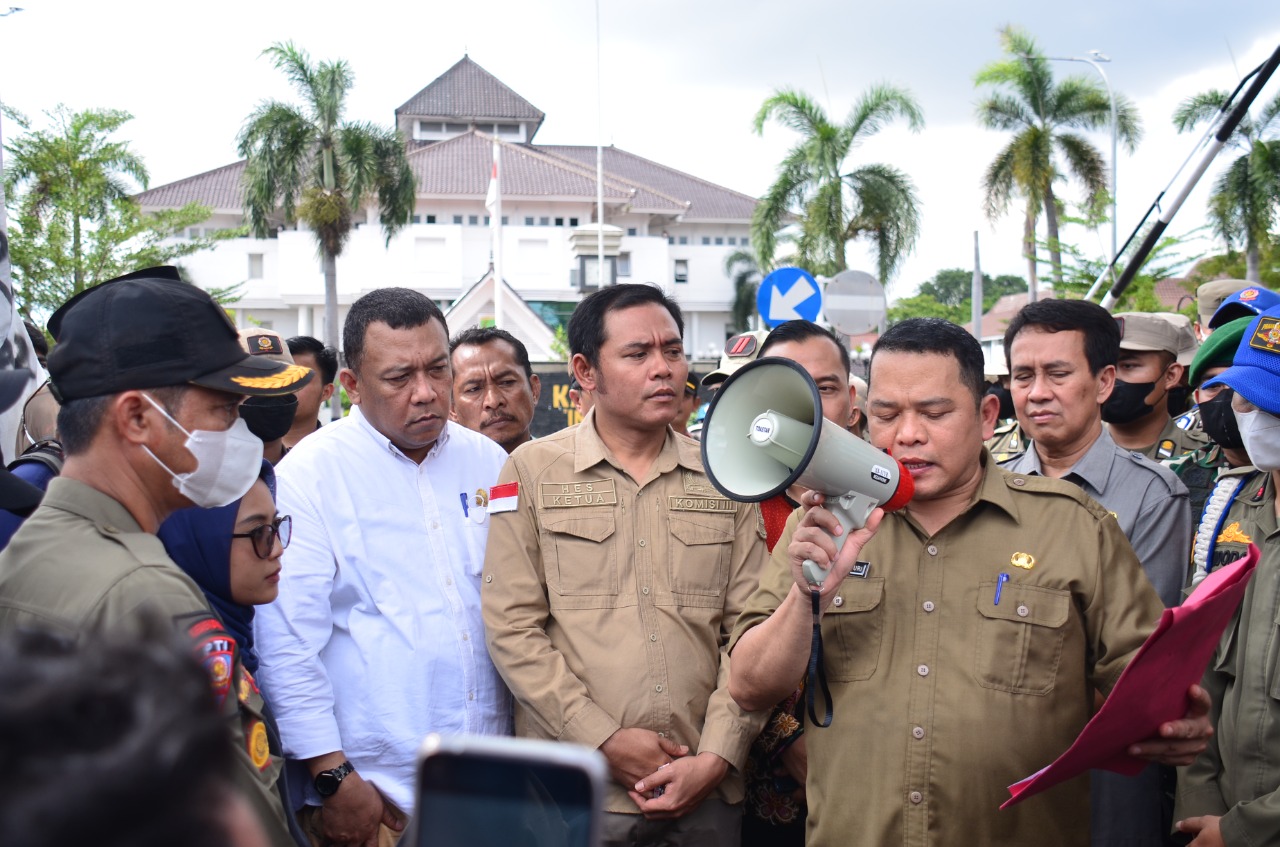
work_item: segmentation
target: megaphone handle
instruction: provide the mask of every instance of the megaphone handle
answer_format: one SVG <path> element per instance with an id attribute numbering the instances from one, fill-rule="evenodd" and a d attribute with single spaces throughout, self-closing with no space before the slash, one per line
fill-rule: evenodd
<path id="1" fill-rule="evenodd" d="M 880 502 L 859 492 L 851 492 L 836 498 L 828 498 L 824 507 L 835 516 L 844 530 L 841 535 L 832 537 L 838 557 L 845 541 L 852 531 L 864 527 L 871 513 Z M 830 570 L 819 567 L 814 561 L 806 559 L 803 563 L 802 569 L 806 579 L 812 586 L 821 586 Z"/>

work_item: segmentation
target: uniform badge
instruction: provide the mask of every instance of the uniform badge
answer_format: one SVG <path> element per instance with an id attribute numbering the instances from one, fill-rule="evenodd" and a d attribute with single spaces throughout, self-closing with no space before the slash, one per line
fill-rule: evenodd
<path id="1" fill-rule="evenodd" d="M 253 763 L 259 770 L 264 770 L 270 763 L 271 757 L 267 733 L 264 722 L 255 720 L 246 736 L 246 743 L 248 752 Z"/>
<path id="2" fill-rule="evenodd" d="M 1275 318 L 1261 318 L 1248 344 L 1252 348 L 1272 352 L 1280 352 L 1280 321 Z"/>
<path id="3" fill-rule="evenodd" d="M 236 643 L 215 618 L 207 617 L 188 627 L 187 634 L 195 643 L 195 652 L 209 675 L 212 690 L 218 707 L 221 708 L 232 691 L 232 677 L 235 666 Z M 235 696 L 239 696 L 238 689 Z"/>
<path id="4" fill-rule="evenodd" d="M 868 576 L 871 563 L 866 561 L 856 561 L 848 575 L 864 579 Z"/>
<path id="5" fill-rule="evenodd" d="M 1174 441 L 1170 439 L 1166 439 L 1161 441 L 1157 449 L 1157 458 L 1169 458 L 1173 455 L 1175 447 Z"/>
<path id="6" fill-rule="evenodd" d="M 1010 563 L 1012 566 L 1027 570 L 1031 569 L 1035 566 L 1036 562 L 1035 558 L 1030 554 L 1023 552 L 1015 552 L 1011 557 Z"/>
<path id="7" fill-rule="evenodd" d="M 515 481 L 492 487 L 488 494 L 487 513 L 492 514 L 517 511 L 518 505 L 519 482 Z"/>
<path id="8" fill-rule="evenodd" d="M 1217 539 L 1217 543 L 1236 543 L 1247 544 L 1252 542 L 1251 537 L 1242 531 L 1239 522 L 1235 521 L 1226 526 L 1219 535 Z"/>

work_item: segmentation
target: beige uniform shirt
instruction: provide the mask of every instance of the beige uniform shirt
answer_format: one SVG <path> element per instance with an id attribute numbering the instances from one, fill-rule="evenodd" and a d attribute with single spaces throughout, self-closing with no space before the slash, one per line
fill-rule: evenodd
<path id="1" fill-rule="evenodd" d="M 140 634 L 146 613 L 169 621 L 190 639 L 194 650 L 209 672 L 215 699 L 224 715 L 236 753 L 235 782 L 253 806 L 275 846 L 294 845 L 285 822 L 283 804 L 275 787 L 284 761 L 270 752 L 262 699 L 256 684 L 243 666 L 234 640 L 214 617 L 200 588 L 169 558 L 158 536 L 143 531 L 128 511 L 114 499 L 78 481 L 63 477 L 52 479 L 44 499 L 0 555 L 0 634 L 22 627 L 42 627 L 84 638 L 101 633 Z"/>
<path id="2" fill-rule="evenodd" d="M 726 500 L 713 488 L 703 470 L 696 441 L 670 433 L 646 480 L 632 480 L 617 464 L 595 431 L 593 412 L 582 423 L 517 448 L 504 467 L 499 483 L 518 482 L 518 503 L 515 510 L 491 514 L 482 588 L 482 604 L 491 657 L 516 698 L 515 731 L 520 736 L 571 741 L 596 749 L 620 728 L 646 728 L 690 747 L 691 753 L 712 752 L 727 760 L 732 768 L 713 796 L 735 803 L 743 800 L 742 770 L 748 749 L 768 714 L 743 712 L 729 697 L 726 642 L 740 611 L 757 586 L 767 555 L 757 507 Z M 608 811 L 636 813 L 638 809 L 622 787 L 610 783 L 605 806 Z"/>
<path id="3" fill-rule="evenodd" d="M 830 728 L 808 728 L 808 845 L 1089 845 L 1089 792 L 1083 776 L 1000 812 L 1011 784 L 1043 768 L 1068 748 L 1090 717 L 1094 689 L 1108 691 L 1159 618 L 1162 607 L 1113 516 L 1069 482 L 1007 473 L 985 456 L 986 471 L 974 504 L 931 537 L 904 511 L 888 515 L 859 558 L 871 562 L 866 577 L 847 576 L 822 621 L 826 672 L 833 696 L 834 717 Z M 733 640 L 777 609 L 794 583 L 785 553 L 799 517 L 793 515 L 757 592 L 738 621 Z M 1008 577 L 994 601 L 1002 573 Z"/>

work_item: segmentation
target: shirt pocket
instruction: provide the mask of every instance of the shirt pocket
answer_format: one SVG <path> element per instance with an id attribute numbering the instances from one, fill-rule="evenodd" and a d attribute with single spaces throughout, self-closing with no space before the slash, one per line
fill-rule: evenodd
<path id="1" fill-rule="evenodd" d="M 827 674 L 832 681 L 844 683 L 870 679 L 876 672 L 883 639 L 884 625 L 884 611 L 883 606 L 884 578 L 846 578 L 837 596 L 824 614 L 824 662 Z"/>
<path id="2" fill-rule="evenodd" d="M 668 527 L 670 535 L 668 564 L 671 589 L 675 595 L 710 597 L 719 598 L 723 596 L 727 583 L 728 566 L 734 540 L 734 514 L 668 513 Z"/>
<path id="3" fill-rule="evenodd" d="M 994 602 L 997 582 L 992 581 L 979 584 L 977 607 L 979 613 L 975 671 L 979 683 L 984 687 L 1016 694 L 1046 695 L 1054 689 L 1064 643 L 1071 602 L 1070 591 L 1007 582 L 1001 591 L 1000 605 Z"/>
<path id="4" fill-rule="evenodd" d="M 613 509 L 576 509 L 564 514 L 543 514 L 542 525 L 548 541 L 542 549 L 552 551 L 546 562 L 546 579 L 551 592 L 562 597 L 599 598 L 617 596 L 619 589 L 619 580 L 616 545 L 613 539 L 616 529 L 616 520 Z"/>

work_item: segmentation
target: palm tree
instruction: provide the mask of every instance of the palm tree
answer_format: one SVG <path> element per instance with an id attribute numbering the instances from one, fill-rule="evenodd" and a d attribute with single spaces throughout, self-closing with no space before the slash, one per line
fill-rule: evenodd
<path id="1" fill-rule="evenodd" d="M 1228 142 L 1244 152 L 1218 178 L 1209 201 L 1209 210 L 1215 232 L 1227 243 L 1228 249 L 1243 243 L 1246 257 L 1246 279 L 1261 284 L 1261 248 L 1270 243 L 1270 231 L 1276 220 L 1277 205 L 1280 201 L 1280 105 L 1280 94 L 1273 100 L 1263 106 L 1256 119 L 1246 113 Z M 1212 90 L 1192 96 L 1180 103 L 1174 114 L 1173 122 L 1179 133 L 1189 131 L 1199 124 L 1216 118 L 1228 95 L 1221 90 Z"/>
<path id="2" fill-rule="evenodd" d="M 798 218 L 797 261 L 812 272 L 829 275 L 846 269 L 845 246 L 851 240 L 868 237 L 875 245 L 880 279 L 886 283 L 915 244 L 919 233 L 918 201 L 913 183 L 905 173 L 887 164 L 868 164 L 846 171 L 844 165 L 852 150 L 896 118 L 905 119 L 912 132 L 923 128 L 922 111 L 908 91 L 888 85 L 875 85 L 861 95 L 843 124 L 832 123 L 823 109 L 804 93 L 789 89 L 777 91 L 763 103 L 754 119 L 754 129 L 759 135 L 770 118 L 800 134 L 801 139 L 781 161 L 777 177 L 753 213 L 751 242 L 762 269 L 772 269 L 779 231 Z"/>
<path id="3" fill-rule="evenodd" d="M 1035 229 L 1042 209 L 1046 218 L 1051 262 L 1055 283 L 1062 283 L 1062 265 L 1058 237 L 1059 200 L 1053 186 L 1064 178 L 1055 158 L 1057 152 L 1069 173 L 1084 185 L 1089 203 L 1095 203 L 1106 189 L 1107 171 L 1102 154 L 1086 138 L 1070 130 L 1095 130 L 1110 123 L 1110 100 L 1104 87 L 1088 77 L 1069 77 L 1055 83 L 1049 61 L 1039 52 L 1033 39 L 1019 28 L 1009 26 L 1000 31 L 1000 39 L 1006 58 L 984 66 L 974 78 L 977 86 L 994 86 L 997 90 L 978 104 L 978 120 L 984 127 L 1015 133 L 989 166 L 983 178 L 984 206 L 988 218 L 994 221 L 1005 214 L 1015 193 L 1025 199 L 1024 254 L 1028 262 L 1029 286 L 1034 300 L 1037 284 Z M 1116 95 L 1116 131 L 1131 153 L 1141 136 L 1141 123 L 1136 108 L 1123 95 Z"/>
<path id="4" fill-rule="evenodd" d="M 734 297 L 731 309 L 732 322 L 731 329 L 734 333 L 750 330 L 749 322 L 756 309 L 757 291 L 761 276 L 759 264 L 753 252 L 748 249 L 734 251 L 725 258 L 724 265 L 725 272 L 732 278 L 734 286 Z"/>
<path id="5" fill-rule="evenodd" d="M 325 278 L 326 343 L 338 347 L 336 264 L 353 227 L 353 217 L 367 201 L 376 203 L 387 242 L 408 222 L 415 202 L 416 183 L 406 160 L 404 143 L 398 132 L 368 123 L 344 122 L 345 99 L 355 79 L 346 61 L 324 61 L 313 64 L 307 52 L 289 43 L 277 43 L 263 51 L 288 78 L 304 101 L 302 108 L 272 100 L 262 102 L 248 118 L 238 138 L 239 153 L 248 159 L 244 176 L 246 213 L 256 237 L 267 238 L 275 225 L 302 221 L 315 235 Z"/>
<path id="6" fill-rule="evenodd" d="M 128 204 L 133 190 L 126 177 L 145 190 L 150 179 L 143 160 L 129 148 L 128 142 L 111 140 L 110 136 L 133 117 L 125 111 L 92 109 L 74 113 L 63 104 L 48 113 L 53 129 L 29 132 L 8 143 L 7 152 L 11 155 L 4 174 L 7 188 L 12 193 L 22 238 L 32 242 L 51 232 L 69 240 L 71 283 L 70 290 L 60 290 L 58 303 L 86 289 L 92 262 L 85 243 L 91 228 L 107 220 L 120 204 Z"/>

